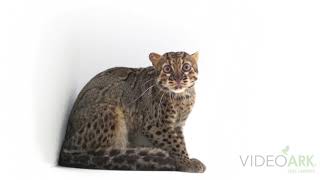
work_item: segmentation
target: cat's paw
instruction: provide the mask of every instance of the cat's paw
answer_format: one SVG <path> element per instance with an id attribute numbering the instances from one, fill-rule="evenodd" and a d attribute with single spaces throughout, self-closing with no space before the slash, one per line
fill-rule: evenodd
<path id="1" fill-rule="evenodd" d="M 206 169 L 206 166 L 199 160 L 195 158 L 191 158 L 193 159 L 190 159 L 192 166 L 192 167 L 194 171 L 195 172 L 199 173 L 203 173 Z"/>
<path id="2" fill-rule="evenodd" d="M 206 166 L 200 161 L 197 159 L 193 158 L 193 159 L 188 160 L 188 162 L 184 164 L 179 168 L 180 170 L 181 171 L 195 173 L 202 173 L 206 170 Z"/>

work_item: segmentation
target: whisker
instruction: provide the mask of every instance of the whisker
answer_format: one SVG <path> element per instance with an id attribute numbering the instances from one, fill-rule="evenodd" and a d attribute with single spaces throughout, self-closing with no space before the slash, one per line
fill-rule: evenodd
<path id="1" fill-rule="evenodd" d="M 158 105 L 158 111 L 159 117 L 162 109 L 162 104 L 161 106 L 162 99 L 166 92 L 163 92 L 162 97 L 161 95 L 160 101 Z"/>
<path id="2" fill-rule="evenodd" d="M 154 78 L 150 79 L 145 82 L 144 82 L 142 86 L 146 85 L 146 84 L 152 80 L 155 80 L 153 79 Z"/>
<path id="3" fill-rule="evenodd" d="M 137 98 L 133 101 L 129 103 L 130 106 L 133 102 L 134 103 L 144 95 L 149 89 L 153 88 L 156 84 L 153 85 L 148 88 Z"/>
<path id="4" fill-rule="evenodd" d="M 162 107 L 161 106 L 162 99 L 166 92 L 164 92 L 161 97 L 160 100 L 160 101 L 158 106 Z"/>

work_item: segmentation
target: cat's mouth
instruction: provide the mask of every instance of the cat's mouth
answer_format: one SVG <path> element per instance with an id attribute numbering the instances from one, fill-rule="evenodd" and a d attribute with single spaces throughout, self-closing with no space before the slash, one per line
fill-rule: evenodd
<path id="1" fill-rule="evenodd" d="M 176 93 L 182 93 L 186 91 L 188 89 L 194 86 L 193 84 L 190 86 L 185 85 L 187 84 L 181 83 L 169 84 L 163 83 L 158 81 L 158 84 L 161 89 L 165 91 Z"/>
<path id="2" fill-rule="evenodd" d="M 186 91 L 189 87 L 188 87 L 184 85 L 178 84 L 174 84 L 176 85 L 173 85 L 169 86 L 171 85 L 164 87 L 169 91 L 175 93 L 182 93 Z"/>
<path id="3" fill-rule="evenodd" d="M 175 93 L 182 93 L 187 89 L 185 88 L 173 88 L 175 89 L 171 89 L 169 90 Z"/>

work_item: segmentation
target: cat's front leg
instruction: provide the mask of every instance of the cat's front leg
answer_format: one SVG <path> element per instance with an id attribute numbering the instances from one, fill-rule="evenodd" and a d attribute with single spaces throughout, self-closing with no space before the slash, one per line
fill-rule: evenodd
<path id="1" fill-rule="evenodd" d="M 182 130 L 178 131 L 169 126 L 164 126 L 146 125 L 144 129 L 143 128 L 143 133 L 151 142 L 155 147 L 160 148 L 168 152 L 169 152 L 170 156 L 174 158 L 176 160 L 176 164 L 177 168 L 179 171 L 190 172 L 204 172 L 206 168 L 204 164 L 200 161 L 196 159 L 190 159 L 187 152 Z"/>

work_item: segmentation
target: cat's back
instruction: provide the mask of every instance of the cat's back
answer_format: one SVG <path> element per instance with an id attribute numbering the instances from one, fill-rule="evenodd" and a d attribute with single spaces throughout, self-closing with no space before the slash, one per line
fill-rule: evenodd
<path id="1" fill-rule="evenodd" d="M 115 68 L 111 68 L 99 73 L 92 78 L 86 85 L 83 89 L 84 90 L 96 87 L 97 88 L 102 88 L 113 83 L 115 83 L 123 81 L 127 79 L 129 75 L 138 71 L 143 68 L 137 68 L 119 67 L 113 67 Z"/>
<path id="2" fill-rule="evenodd" d="M 114 67 L 99 73 L 90 80 L 80 92 L 74 105 L 73 109 L 82 107 L 102 101 L 107 100 L 116 100 L 122 96 L 130 93 L 134 93 L 135 89 L 139 88 L 141 82 L 143 82 L 147 79 L 154 74 L 154 67 L 138 68 L 118 67 Z"/>

